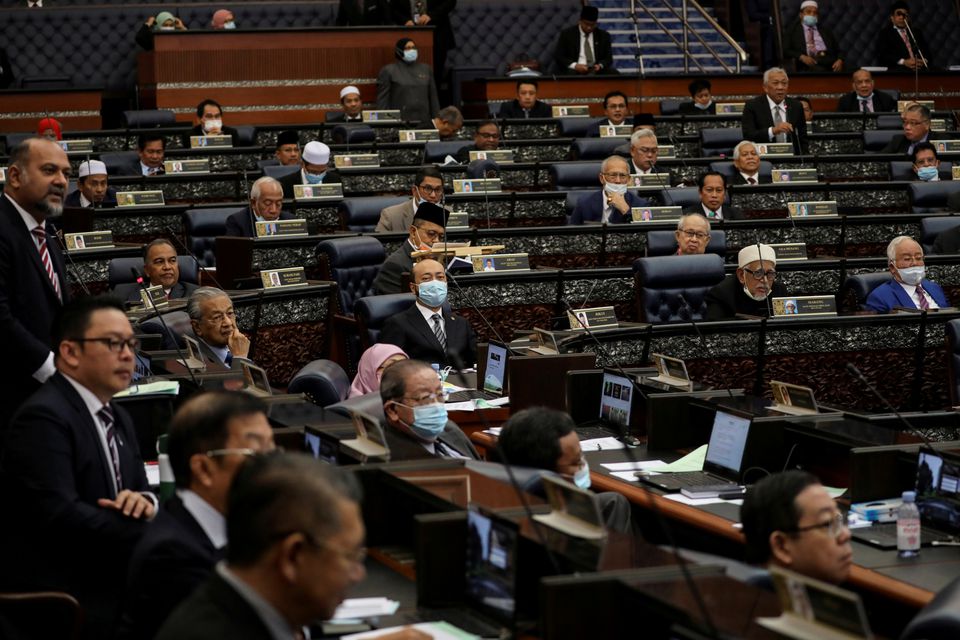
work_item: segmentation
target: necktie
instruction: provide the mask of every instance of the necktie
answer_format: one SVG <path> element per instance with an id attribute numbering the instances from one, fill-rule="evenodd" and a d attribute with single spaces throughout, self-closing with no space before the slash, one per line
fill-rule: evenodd
<path id="1" fill-rule="evenodd" d="M 751 177 L 749 178 L 748 179 L 748 183 L 751 185 L 755 185 L 757 184 L 757 180 L 755 178 Z"/>
<path id="2" fill-rule="evenodd" d="M 433 330 L 438 342 L 445 351 L 446 349 L 446 339 L 443 328 L 441 324 L 441 315 L 435 312 L 431 317 L 432 322 L 434 323 Z"/>
<path id="3" fill-rule="evenodd" d="M 234 358 L 232 352 L 228 349 L 225 356 L 224 361 L 225 365 L 229 368 L 233 367 L 232 366 L 233 358 Z"/>
<path id="4" fill-rule="evenodd" d="M 914 54 L 906 30 L 899 30 L 900 35 L 907 49 L 910 58 L 914 58 Z"/>
<path id="5" fill-rule="evenodd" d="M 108 405 L 104 405 L 97 414 L 105 429 L 108 448 L 110 452 L 111 464 L 118 494 L 123 488 L 117 444 L 114 423 L 114 416 L 112 411 Z"/>
<path id="6" fill-rule="evenodd" d="M 35 227 L 32 232 L 37 241 L 40 258 L 58 298 L 61 297 L 61 293 L 59 279 L 58 275 L 54 269 L 47 245 L 45 230 L 41 227 Z"/>
<path id="7" fill-rule="evenodd" d="M 593 66 L 595 63 L 594 53 L 590 44 L 589 38 L 589 34 L 585 34 L 584 37 L 583 47 L 584 49 L 584 54 L 587 66 Z"/>
<path id="8" fill-rule="evenodd" d="M 813 28 L 807 28 L 807 52 L 810 57 L 815 57 L 817 52 Z"/>
<path id="9" fill-rule="evenodd" d="M 930 306 L 926 298 L 925 293 L 923 288 L 918 284 L 916 287 L 916 293 L 918 300 L 918 308 L 922 310 L 928 310 Z"/>
<path id="10" fill-rule="evenodd" d="M 865 113 L 869 113 L 871 111 L 869 107 L 868 100 L 867 98 L 860 98 L 861 108 L 861 112 Z"/>
<path id="11" fill-rule="evenodd" d="M 774 123 L 775 127 L 783 123 L 784 122 L 783 118 L 781 114 L 781 105 L 775 105 L 773 109 L 774 113 Z M 781 133 L 776 135 L 776 141 L 782 143 L 788 142 L 786 133 Z"/>

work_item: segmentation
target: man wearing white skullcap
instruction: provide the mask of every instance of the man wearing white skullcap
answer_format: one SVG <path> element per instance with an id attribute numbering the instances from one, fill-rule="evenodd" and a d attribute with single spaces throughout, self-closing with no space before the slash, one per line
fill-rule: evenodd
<path id="1" fill-rule="evenodd" d="M 326 113 L 326 122 L 362 122 L 362 114 L 363 104 L 359 88 L 355 86 L 351 85 L 343 88 L 339 94 L 342 111 L 331 111 Z"/>
<path id="2" fill-rule="evenodd" d="M 776 282 L 776 254 L 771 246 L 761 243 L 749 245 L 741 250 L 738 255 L 738 268 L 734 276 L 728 276 L 719 284 L 715 286 L 707 293 L 705 300 L 707 307 L 705 319 L 709 321 L 735 319 L 737 315 L 768 316 L 770 307 L 767 298 L 772 294 L 776 297 L 786 296 L 787 292 L 782 284 Z"/>
<path id="3" fill-rule="evenodd" d="M 795 60 L 796 71 L 843 72 L 843 56 L 837 40 L 830 30 L 819 24 L 819 8 L 816 0 L 804 0 L 800 5 L 799 16 L 785 28 L 783 39 L 783 50 L 784 60 Z"/>
<path id="4" fill-rule="evenodd" d="M 104 207 L 108 208 L 117 206 L 116 191 L 108 186 L 106 165 L 98 160 L 89 160 L 81 163 L 78 169 L 78 189 L 67 196 L 64 202 L 65 207 L 99 208 Z"/>
<path id="5" fill-rule="evenodd" d="M 301 154 L 301 170 L 281 177 L 279 181 L 283 189 L 284 197 L 289 199 L 294 197 L 294 186 L 299 184 L 306 185 L 332 184 L 341 182 L 340 174 L 334 169 L 329 169 L 330 159 L 330 148 L 324 143 L 317 141 L 311 141 L 305 145 Z"/>

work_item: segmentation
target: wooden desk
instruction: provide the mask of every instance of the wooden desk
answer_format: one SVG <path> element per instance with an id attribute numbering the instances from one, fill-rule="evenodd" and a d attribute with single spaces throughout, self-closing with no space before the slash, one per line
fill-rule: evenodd
<path id="1" fill-rule="evenodd" d="M 101 125 L 101 113 L 102 88 L 89 88 L 67 89 L 14 89 L 0 91 L 0 131 L 7 132 L 21 131 L 26 132 L 35 131 L 38 122 L 41 118 L 50 117 L 56 118 L 63 126 L 64 131 L 79 129 L 99 129 Z"/>

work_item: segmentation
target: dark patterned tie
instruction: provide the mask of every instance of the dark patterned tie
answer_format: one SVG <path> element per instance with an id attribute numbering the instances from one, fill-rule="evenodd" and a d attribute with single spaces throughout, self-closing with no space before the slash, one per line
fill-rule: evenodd
<path id="1" fill-rule="evenodd" d="M 748 183 L 751 185 L 755 185 L 757 184 L 757 180 L 755 178 L 751 177 L 749 178 L 748 179 Z"/>
<path id="2" fill-rule="evenodd" d="M 46 233 L 43 227 L 35 227 L 32 231 L 37 243 L 41 261 L 55 291 L 58 297 L 61 297 L 61 292 L 59 278 L 54 268 L 47 244 Z"/>
<path id="3" fill-rule="evenodd" d="M 436 313 L 430 317 L 434 324 L 433 329 L 435 335 L 441 347 L 445 350 L 447 346 L 446 339 L 443 328 L 441 324 L 441 318 L 440 314 Z"/>
<path id="4" fill-rule="evenodd" d="M 926 297 L 925 292 L 921 285 L 918 284 L 916 287 L 916 293 L 918 300 L 918 308 L 922 310 L 927 310 L 931 307 Z"/>
<path id="5" fill-rule="evenodd" d="M 225 365 L 229 368 L 232 368 L 232 365 L 234 357 L 231 351 L 228 349 L 225 356 L 224 361 Z"/>
<path id="6" fill-rule="evenodd" d="M 98 412 L 98 416 L 102 423 L 106 431 L 106 438 L 111 458 L 111 462 L 118 494 L 123 488 L 117 442 L 115 430 L 113 413 L 109 405 L 104 405 Z"/>

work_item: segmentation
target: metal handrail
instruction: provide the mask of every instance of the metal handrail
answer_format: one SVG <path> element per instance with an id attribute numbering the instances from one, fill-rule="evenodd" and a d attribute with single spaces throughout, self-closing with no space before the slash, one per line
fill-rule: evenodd
<path id="1" fill-rule="evenodd" d="M 695 56 L 691 55 L 689 47 L 689 33 L 693 34 L 719 65 L 723 67 L 727 73 L 734 73 L 717 52 L 695 29 L 691 29 L 688 18 L 688 4 L 692 4 L 694 9 L 712 26 L 737 53 L 736 62 L 736 73 L 740 74 L 742 63 L 748 61 L 748 54 L 704 9 L 696 0 L 683 0 L 682 9 L 683 15 L 678 14 L 674 7 L 666 0 L 663 4 L 680 22 L 683 27 L 683 42 L 679 41 L 643 2 L 636 3 L 653 21 L 658 28 L 665 34 L 684 52 L 684 73 L 689 72 L 689 61 L 692 59 L 699 69 L 701 73 L 705 73 L 705 68 Z M 634 22 L 638 51 L 638 60 L 642 57 L 639 53 L 640 41 L 634 0 L 631 0 L 631 16 Z"/>
<path id="2" fill-rule="evenodd" d="M 704 39 L 696 30 L 690 28 L 689 22 L 687 18 L 688 12 L 688 4 L 692 1 L 696 4 L 695 0 L 683 0 L 682 7 L 683 15 L 678 14 L 668 0 L 665 0 L 664 5 L 681 23 L 683 27 L 683 34 L 684 42 L 682 46 L 684 53 L 684 69 L 685 73 L 689 71 L 687 60 L 692 57 L 689 51 L 688 34 L 692 33 L 707 50 L 718 64 L 723 67 L 727 73 L 733 73 L 730 67 L 721 59 L 719 55 Z M 737 74 L 740 70 L 740 61 L 738 55 L 737 62 Z M 722 32 L 723 30 L 714 22 L 713 24 Z M 694 56 L 693 61 L 698 62 Z M 698 64 L 703 72 L 703 67 Z"/>
<path id="3" fill-rule="evenodd" d="M 704 8 L 695 0 L 688 0 L 701 15 L 726 41 L 737 52 L 738 56 L 736 68 L 738 74 L 741 70 L 741 62 L 748 62 L 748 54 L 725 29 L 722 28 L 710 14 L 706 12 Z"/>
<path id="4" fill-rule="evenodd" d="M 643 2 L 639 2 L 640 8 L 647 13 L 659 29 L 671 39 L 684 53 L 684 68 L 685 72 L 689 71 L 689 50 L 685 43 L 681 43 L 652 12 Z M 693 58 L 694 63 L 699 67 L 701 73 L 706 73 L 705 69 L 696 58 Z M 684 37 L 686 40 L 686 32 L 688 25 L 684 23 L 684 28 L 685 32 Z M 673 9 L 667 5 L 672 12 Z"/>

